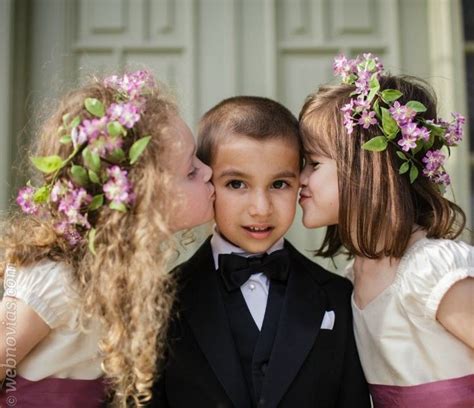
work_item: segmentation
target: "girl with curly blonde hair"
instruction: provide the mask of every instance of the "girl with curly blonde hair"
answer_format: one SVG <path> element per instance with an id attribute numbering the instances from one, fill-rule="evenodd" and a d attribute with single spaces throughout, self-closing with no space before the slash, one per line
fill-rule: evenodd
<path id="1" fill-rule="evenodd" d="M 107 390 L 112 390 L 114 406 L 139 406 L 151 398 L 151 386 L 157 374 L 156 365 L 165 350 L 165 335 L 174 294 L 174 282 L 167 269 L 172 251 L 171 234 L 207 222 L 213 217 L 213 187 L 210 182 L 211 170 L 196 157 L 194 140 L 190 131 L 180 117 L 176 106 L 147 71 L 138 72 L 96 80 L 66 96 L 36 139 L 31 160 L 35 167 L 37 187 L 30 183 L 19 192 L 17 202 L 24 212 L 10 215 L 4 222 L 0 241 L 4 296 L 0 306 L 0 378 L 5 379 L 0 401 L 8 405 L 35 407 L 95 407 L 104 402 Z"/>

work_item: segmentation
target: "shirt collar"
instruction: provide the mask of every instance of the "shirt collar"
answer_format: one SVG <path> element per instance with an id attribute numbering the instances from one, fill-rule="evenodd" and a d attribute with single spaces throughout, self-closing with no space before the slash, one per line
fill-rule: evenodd
<path id="1" fill-rule="evenodd" d="M 218 269 L 218 258 L 219 254 L 229 254 L 234 253 L 246 257 L 264 254 L 262 253 L 251 253 L 247 252 L 231 243 L 224 238 L 217 230 L 216 226 L 214 226 L 214 232 L 210 242 L 212 249 L 214 262 L 216 270 Z M 265 252 L 269 254 L 273 252 L 284 248 L 284 238 L 282 237 Z"/>

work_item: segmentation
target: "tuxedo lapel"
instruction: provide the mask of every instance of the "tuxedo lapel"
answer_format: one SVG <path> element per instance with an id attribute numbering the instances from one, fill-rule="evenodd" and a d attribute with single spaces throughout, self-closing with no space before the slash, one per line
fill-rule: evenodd
<path id="1" fill-rule="evenodd" d="M 293 256 L 297 251 L 290 247 L 291 265 L 290 275 L 288 280 L 285 300 L 282 310 L 278 328 L 261 396 L 267 407 L 276 407 L 300 369 L 314 345 L 325 312 L 326 298 L 324 293 L 316 283 L 305 266 L 298 258 L 302 255 Z"/>
<path id="2" fill-rule="evenodd" d="M 183 290 L 183 308 L 182 313 L 187 320 L 201 349 L 217 377 L 234 405 L 239 408 L 246 408 L 250 406 L 250 399 L 243 374 L 240 362 L 231 332 L 223 301 L 221 297 L 214 265 L 211 246 L 208 239 L 193 257 L 191 262 L 184 266 L 187 281 Z"/>

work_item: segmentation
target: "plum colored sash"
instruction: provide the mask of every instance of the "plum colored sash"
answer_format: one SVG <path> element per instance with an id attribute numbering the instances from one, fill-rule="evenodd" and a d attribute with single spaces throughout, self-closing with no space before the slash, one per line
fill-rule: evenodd
<path id="1" fill-rule="evenodd" d="M 100 407 L 105 399 L 105 386 L 104 382 L 101 378 L 93 380 L 87 380 L 48 378 L 38 381 L 30 381 L 17 375 L 14 379 L 6 379 L 0 392 L 0 408 L 15 407 L 42 408 L 46 407 L 51 408 L 81 408 L 86 407 L 91 408 Z"/>
<path id="2" fill-rule="evenodd" d="M 374 403 L 374 408 L 410 408 L 414 407 L 419 408 L 474 408 L 474 375 L 467 376 L 453 379 L 438 381 L 412 386 L 394 386 L 371 384 L 369 386 Z"/>

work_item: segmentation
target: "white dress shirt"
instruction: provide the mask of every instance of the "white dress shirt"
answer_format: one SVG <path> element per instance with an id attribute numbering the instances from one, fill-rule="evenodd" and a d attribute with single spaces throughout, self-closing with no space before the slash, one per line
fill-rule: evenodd
<path id="1" fill-rule="evenodd" d="M 266 275 L 260 273 L 256 270 L 251 276 L 240 288 L 248 308 L 259 330 L 261 330 L 267 304 L 270 282 Z M 220 254 L 237 254 L 244 257 L 263 255 L 263 253 L 248 253 L 226 240 L 214 228 L 214 233 L 210 241 L 213 253 L 215 268 L 218 269 L 218 258 Z M 273 246 L 266 251 L 268 254 L 284 248 L 284 239 L 280 238 Z"/>

